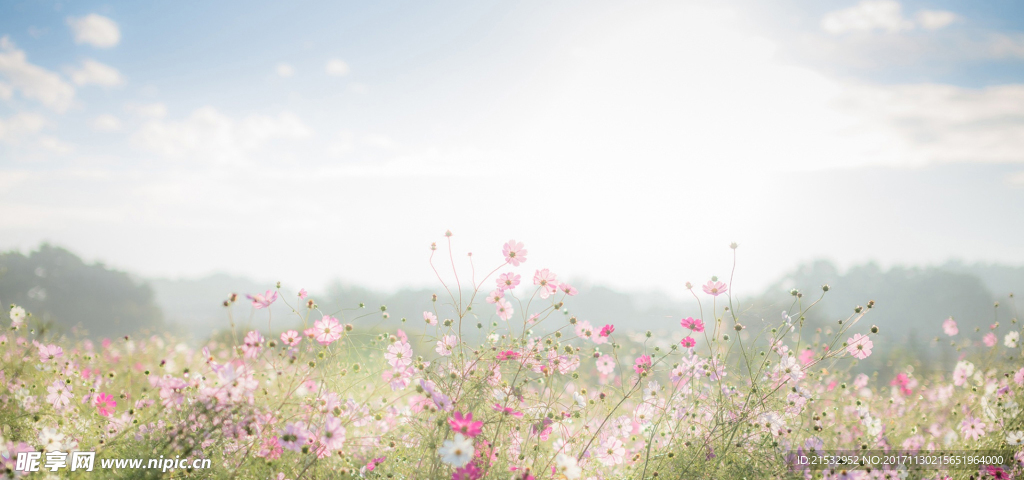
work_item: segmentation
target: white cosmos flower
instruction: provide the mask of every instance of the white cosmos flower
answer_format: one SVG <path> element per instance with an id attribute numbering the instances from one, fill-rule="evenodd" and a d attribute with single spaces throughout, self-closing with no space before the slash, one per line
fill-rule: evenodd
<path id="1" fill-rule="evenodd" d="M 460 468 L 468 464 L 473 459 L 474 450 L 472 439 L 466 437 L 460 433 L 456 433 L 454 439 L 446 440 L 439 449 L 439 453 L 442 457 L 442 461 L 455 467 Z"/>
<path id="2" fill-rule="evenodd" d="M 563 453 L 559 453 L 555 458 L 556 464 L 556 471 L 560 473 L 570 480 L 580 479 L 582 475 L 582 469 L 578 466 L 576 458 L 570 455 L 567 455 Z"/>
<path id="3" fill-rule="evenodd" d="M 1004 345 L 1009 348 L 1016 348 L 1018 344 L 1020 336 L 1019 332 L 1015 331 L 1010 331 L 1004 338 Z"/>

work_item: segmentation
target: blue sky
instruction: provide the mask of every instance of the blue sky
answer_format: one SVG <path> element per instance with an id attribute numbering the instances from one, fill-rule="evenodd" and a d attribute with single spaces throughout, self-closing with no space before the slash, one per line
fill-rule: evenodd
<path id="1" fill-rule="evenodd" d="M 463 247 L 494 263 L 505 239 L 525 240 L 532 253 L 530 266 L 623 288 L 677 291 L 685 280 L 698 281 L 728 269 L 730 241 L 740 242 L 748 288 L 758 288 L 801 261 L 825 256 L 840 263 L 937 264 L 951 258 L 1023 264 L 1024 196 L 1024 4 L 1014 2 L 870 1 L 313 3 L 5 2 L 0 12 L 0 248 L 26 250 L 48 240 L 87 257 L 149 276 L 199 276 L 216 270 L 319 287 L 334 278 L 381 288 L 432 283 L 424 248 L 451 227 Z"/>

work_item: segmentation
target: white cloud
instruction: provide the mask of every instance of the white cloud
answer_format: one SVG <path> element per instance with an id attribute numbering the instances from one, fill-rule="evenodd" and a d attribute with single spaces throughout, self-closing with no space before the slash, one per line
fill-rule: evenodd
<path id="1" fill-rule="evenodd" d="M 115 116 L 108 114 L 103 114 L 93 119 L 90 126 L 95 130 L 103 132 L 112 132 L 120 130 L 121 126 L 120 120 Z"/>
<path id="2" fill-rule="evenodd" d="M 350 68 L 348 64 L 343 61 L 339 59 L 330 59 L 325 66 L 325 70 L 328 75 L 335 76 L 339 77 L 348 75 L 350 72 Z"/>
<path id="3" fill-rule="evenodd" d="M 114 68 L 91 59 L 84 59 L 81 68 L 73 70 L 71 73 L 72 80 L 75 84 L 80 86 L 92 84 L 108 87 L 120 86 L 124 84 L 124 80 L 119 71 Z"/>
<path id="4" fill-rule="evenodd" d="M 167 113 L 167 106 L 161 103 L 155 103 L 151 104 L 129 104 L 125 106 L 125 110 L 130 113 L 137 116 L 152 119 L 159 119 L 165 117 Z"/>
<path id="5" fill-rule="evenodd" d="M 287 112 L 274 117 L 263 115 L 252 115 L 239 119 L 232 118 L 211 107 L 204 107 L 195 111 L 187 119 L 180 121 L 152 121 L 145 124 L 135 134 L 132 140 L 144 148 L 161 154 L 169 158 L 185 158 L 232 164 L 244 164 L 254 155 L 268 153 L 263 147 L 275 139 L 302 139 L 310 136 L 311 132 L 297 116 Z"/>
<path id="6" fill-rule="evenodd" d="M 50 71 L 28 62 L 24 51 L 17 49 L 6 35 L 0 39 L 0 75 L 5 76 L 10 85 L 0 89 L 18 91 L 23 97 L 39 101 L 44 105 L 58 112 L 63 112 L 70 106 L 74 98 L 75 90 L 73 86 L 62 80 L 60 76 Z"/>
<path id="7" fill-rule="evenodd" d="M 286 63 L 281 63 L 275 66 L 275 70 L 276 74 L 281 77 L 286 78 L 293 76 L 295 72 L 294 68 L 290 65 Z"/>
<path id="8" fill-rule="evenodd" d="M 987 45 L 987 53 L 994 58 L 1009 58 L 1024 59 L 1024 34 L 1000 34 L 992 34 Z"/>
<path id="9" fill-rule="evenodd" d="M 38 114 L 32 113 L 20 113 L 6 119 L 0 118 L 0 141 L 7 143 L 16 143 L 25 136 L 37 133 L 46 125 L 46 121 L 44 117 Z"/>
<path id="10" fill-rule="evenodd" d="M 13 88 L 9 85 L 3 82 L 0 82 L 0 99 L 4 100 L 8 100 L 12 98 L 13 94 Z"/>
<path id="11" fill-rule="evenodd" d="M 115 46 L 119 43 L 121 36 L 118 24 L 109 18 L 96 14 L 90 14 L 80 18 L 68 17 L 67 22 L 74 34 L 75 42 L 79 44 L 85 43 L 100 48 L 107 48 Z"/>
<path id="12" fill-rule="evenodd" d="M 1024 171 L 1019 171 L 1021 172 L 1016 172 L 1008 176 L 1007 181 L 1011 184 L 1020 186 L 1024 186 Z"/>
<path id="13" fill-rule="evenodd" d="M 827 33 L 838 34 L 850 32 L 881 30 L 891 32 L 913 29 L 914 25 L 912 21 L 905 19 L 902 14 L 902 8 L 899 2 L 892 0 L 864 0 L 855 6 L 826 14 L 821 21 L 821 26 Z"/>
<path id="14" fill-rule="evenodd" d="M 916 16 L 919 25 L 928 30 L 937 30 L 948 26 L 956 21 L 958 17 L 953 12 L 937 10 L 921 10 Z"/>

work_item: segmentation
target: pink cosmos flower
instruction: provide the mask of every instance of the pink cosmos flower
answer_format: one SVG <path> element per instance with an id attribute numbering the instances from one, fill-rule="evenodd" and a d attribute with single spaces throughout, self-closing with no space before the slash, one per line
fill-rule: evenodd
<path id="1" fill-rule="evenodd" d="M 625 448 L 622 441 L 615 437 L 609 436 L 603 441 L 594 456 L 603 464 L 607 466 L 613 466 L 623 463 L 625 452 Z"/>
<path id="2" fill-rule="evenodd" d="M 985 429 L 985 423 L 982 423 L 981 420 L 971 416 L 968 417 L 961 422 L 961 431 L 965 438 L 969 438 L 976 440 L 986 434 Z"/>
<path id="3" fill-rule="evenodd" d="M 503 254 L 506 260 L 506 263 L 510 263 L 514 266 L 518 266 L 526 261 L 526 256 L 528 252 L 524 247 L 523 243 L 510 240 L 503 246 Z"/>
<path id="4" fill-rule="evenodd" d="M 578 291 L 574 287 L 567 283 L 562 283 L 559 287 L 560 290 L 568 296 L 573 296 L 577 295 Z"/>
<path id="5" fill-rule="evenodd" d="M 71 386 L 57 378 L 51 385 L 47 387 L 48 394 L 46 398 L 47 402 L 51 403 L 55 409 L 60 409 L 69 405 L 70 403 L 70 399 L 74 397 L 71 391 Z"/>
<path id="6" fill-rule="evenodd" d="M 424 320 L 428 325 L 435 326 L 438 324 L 438 320 L 437 316 L 433 313 L 428 311 L 424 311 L 423 314 Z"/>
<path id="7" fill-rule="evenodd" d="M 993 347 L 997 342 L 997 338 L 995 334 L 989 331 L 983 338 L 984 344 L 988 347 Z"/>
<path id="8" fill-rule="evenodd" d="M 51 360 L 55 360 L 63 355 L 63 351 L 61 347 L 53 344 L 48 345 L 38 345 L 39 357 L 42 362 L 47 362 Z"/>
<path id="9" fill-rule="evenodd" d="M 633 368 L 637 374 L 641 374 L 642 372 L 649 371 L 652 365 L 652 361 L 650 355 L 642 355 L 635 360 L 635 364 Z"/>
<path id="10" fill-rule="evenodd" d="M 725 283 L 721 282 L 710 281 L 703 286 L 703 291 L 707 294 L 714 296 L 717 296 L 726 292 L 728 289 Z"/>
<path id="11" fill-rule="evenodd" d="M 693 348 L 696 344 L 695 340 L 691 337 L 688 336 L 681 340 L 680 344 L 685 348 Z"/>
<path id="12" fill-rule="evenodd" d="M 483 473 L 477 465 L 476 462 L 472 462 L 456 469 L 453 473 L 452 480 L 477 480 L 482 477 Z"/>
<path id="13" fill-rule="evenodd" d="M 303 288 L 302 287 L 298 293 L 298 295 L 300 299 L 305 299 L 309 293 Z"/>
<path id="14" fill-rule="evenodd" d="M 246 336 L 242 348 L 245 358 L 256 358 L 259 354 L 264 339 L 258 331 L 249 331 Z"/>
<path id="15" fill-rule="evenodd" d="M 1014 376 L 1014 381 L 1019 385 L 1024 386 L 1024 368 L 1021 368 Z"/>
<path id="16" fill-rule="evenodd" d="M 904 373 L 899 373 L 890 383 L 891 386 L 897 386 L 904 395 L 909 395 L 913 392 L 910 387 L 911 379 Z"/>
<path id="17" fill-rule="evenodd" d="M 608 324 L 603 327 L 599 333 L 600 338 L 601 337 L 607 337 L 612 333 L 615 331 L 615 328 L 612 324 Z"/>
<path id="18" fill-rule="evenodd" d="M 473 421 L 472 413 L 468 413 L 464 416 L 459 412 L 455 412 L 451 418 L 449 418 L 449 424 L 454 432 L 463 434 L 468 437 L 475 437 L 481 433 L 483 424 L 483 421 Z"/>
<path id="19" fill-rule="evenodd" d="M 681 320 L 681 326 L 695 332 L 704 332 L 704 325 L 703 321 L 699 319 L 695 319 L 691 317 L 688 317 Z"/>
<path id="20" fill-rule="evenodd" d="M 523 413 L 516 411 L 510 407 L 504 407 L 496 403 L 492 408 L 496 411 L 503 414 L 512 416 L 518 418 L 523 418 Z"/>
<path id="21" fill-rule="evenodd" d="M 307 444 L 309 437 L 309 433 L 303 422 L 296 422 L 294 423 L 288 423 L 280 433 L 279 438 L 279 444 L 284 448 L 294 451 L 299 451 Z"/>
<path id="22" fill-rule="evenodd" d="M 605 375 L 612 374 L 615 368 L 616 364 L 614 357 L 608 354 L 604 354 L 596 360 L 597 370 L 601 373 Z"/>
<path id="23" fill-rule="evenodd" d="M 497 314 L 501 319 L 506 321 L 510 319 L 514 313 L 511 303 L 506 300 L 502 299 L 496 304 L 496 308 Z"/>
<path id="24" fill-rule="evenodd" d="M 338 340 L 342 334 L 343 328 L 336 318 L 326 315 L 315 323 L 313 328 L 316 340 L 321 344 L 326 346 Z"/>
<path id="25" fill-rule="evenodd" d="M 956 321 L 951 317 L 942 322 L 942 326 L 944 333 L 950 336 L 954 336 L 958 334 L 958 329 Z"/>
<path id="26" fill-rule="evenodd" d="M 458 337 L 454 335 L 445 335 L 437 342 L 435 350 L 437 353 L 443 356 L 449 356 L 452 354 L 452 350 L 458 345 Z"/>
<path id="27" fill-rule="evenodd" d="M 346 430 L 342 425 L 341 421 L 338 417 L 331 416 L 326 421 L 320 433 L 319 438 L 321 444 L 329 450 L 339 450 L 343 446 L 345 438 Z"/>
<path id="28" fill-rule="evenodd" d="M 500 352 L 496 355 L 496 359 L 499 361 L 513 360 L 519 358 L 520 354 L 517 352 L 510 350 Z"/>
<path id="29" fill-rule="evenodd" d="M 411 365 L 413 353 L 411 346 L 405 342 L 396 342 L 389 345 L 385 354 L 385 358 L 393 368 L 405 367 L 406 366 Z"/>
<path id="30" fill-rule="evenodd" d="M 281 334 L 280 338 L 282 342 L 291 347 L 296 346 L 301 341 L 301 337 L 297 331 L 293 330 L 289 330 Z"/>
<path id="31" fill-rule="evenodd" d="M 853 337 L 848 339 L 847 344 L 847 352 L 851 355 L 858 359 L 864 359 L 870 356 L 873 343 L 869 337 L 859 334 L 855 334 Z"/>
<path id="32" fill-rule="evenodd" d="M 798 358 L 803 365 L 808 365 L 812 362 L 814 358 L 814 353 L 812 349 L 806 349 L 799 354 Z"/>
<path id="33" fill-rule="evenodd" d="M 116 406 L 116 402 L 110 394 L 105 393 L 101 393 L 95 397 L 93 402 L 95 407 L 97 407 L 99 414 L 103 416 L 110 416 L 113 412 L 113 410 Z"/>
<path id="34" fill-rule="evenodd" d="M 498 290 L 510 290 L 515 288 L 520 284 L 521 276 L 512 272 L 500 274 L 496 281 Z"/>
<path id="35" fill-rule="evenodd" d="M 869 377 L 862 373 L 858 374 L 853 383 L 853 388 L 857 390 L 864 388 L 869 382 Z"/>
<path id="36" fill-rule="evenodd" d="M 410 383 L 416 371 L 410 364 L 409 366 L 399 367 L 392 370 L 385 370 L 382 374 L 383 380 L 389 383 L 392 391 L 397 391 L 406 388 Z"/>
<path id="37" fill-rule="evenodd" d="M 485 302 L 495 304 L 500 301 L 504 299 L 505 291 L 499 288 L 491 291 L 485 299 Z"/>
<path id="38" fill-rule="evenodd" d="M 551 295 L 557 292 L 558 288 L 557 275 L 547 269 L 536 270 L 533 280 L 534 285 L 540 286 L 540 298 L 547 298 Z"/>
<path id="39" fill-rule="evenodd" d="M 267 290 L 265 294 L 247 295 L 248 299 L 252 300 L 252 306 L 256 309 L 268 308 L 276 300 L 278 295 L 277 291 Z"/>

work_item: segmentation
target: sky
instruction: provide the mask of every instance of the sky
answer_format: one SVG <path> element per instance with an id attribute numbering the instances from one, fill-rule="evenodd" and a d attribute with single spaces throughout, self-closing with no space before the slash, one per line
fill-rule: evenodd
<path id="1" fill-rule="evenodd" d="M 436 285 L 428 247 L 451 229 L 457 267 L 489 271 L 502 264 L 501 245 L 511 238 L 525 243 L 530 255 L 520 274 L 548 267 L 564 279 L 682 295 L 684 284 L 730 273 L 733 241 L 738 243 L 737 290 L 760 289 L 801 262 L 825 257 L 844 267 L 870 261 L 888 265 L 936 265 L 952 259 L 1022 265 L 1024 257 L 1024 3 L 1012 1 L 781 1 L 588 2 L 92 2 L 11 1 L 0 4 L 0 249 L 27 252 L 45 241 L 66 247 L 84 258 L 148 277 L 195 278 L 217 271 L 320 289 L 333 280 L 381 289 Z"/>

